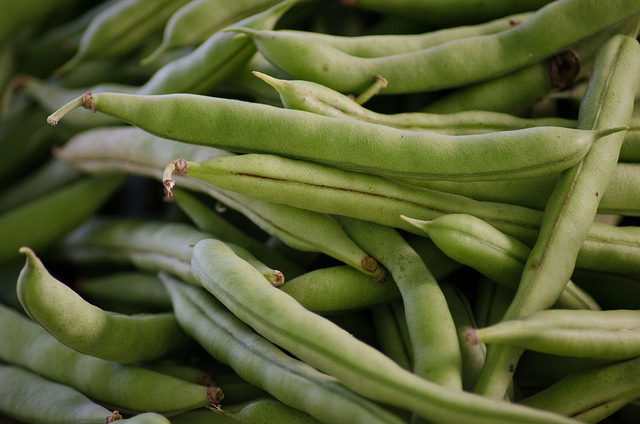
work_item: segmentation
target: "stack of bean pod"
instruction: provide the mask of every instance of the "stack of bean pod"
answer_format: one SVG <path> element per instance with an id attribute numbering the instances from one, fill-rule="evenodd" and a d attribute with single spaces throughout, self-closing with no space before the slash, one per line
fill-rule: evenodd
<path id="1" fill-rule="evenodd" d="M 636 423 L 640 421 L 640 173 L 640 24 L 639 0 L 531 0 L 526 2 L 461 0 L 165 0 L 28 0 L 0 2 L 0 421 L 10 423 L 366 423 L 503 424 Z"/>

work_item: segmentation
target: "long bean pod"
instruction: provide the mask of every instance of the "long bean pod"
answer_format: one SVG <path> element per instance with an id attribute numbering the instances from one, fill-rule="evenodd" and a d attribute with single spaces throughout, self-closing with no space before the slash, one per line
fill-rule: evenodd
<path id="1" fill-rule="evenodd" d="M 524 423 L 568 423 L 572 421 L 565 418 L 532 409 L 527 409 L 511 404 L 489 400 L 476 395 L 435 385 L 403 369 L 378 351 L 358 341 L 343 330 L 300 306 L 291 298 L 273 288 L 263 285 L 252 268 L 234 255 L 222 244 L 212 239 L 197 243 L 195 248 L 192 265 L 197 279 L 237 316 L 248 323 L 261 334 L 312 365 L 335 377 L 350 389 L 372 399 L 411 410 L 436 423 L 504 423 L 517 421 Z M 216 256 L 221 260 L 211 260 Z M 241 280 L 242 288 L 237 285 Z"/>
<path id="2" fill-rule="evenodd" d="M 596 139 L 621 130 L 627 127 L 598 131 L 585 131 L 556 127 L 540 127 L 489 134 L 457 136 L 402 130 L 352 120 L 336 119 L 304 112 L 240 101 L 185 94 L 151 96 L 111 93 L 87 93 L 62 107 L 48 118 L 48 122 L 54 125 L 67 113 L 79 107 L 84 107 L 116 117 L 158 136 L 188 143 L 206 145 L 236 152 L 270 153 L 331 165 L 345 169 L 399 178 L 461 180 L 520 178 L 552 174 L 572 166 L 581 158 Z M 280 122 L 278 126 L 273 126 L 274 121 Z M 507 153 L 510 160 L 503 160 Z"/>

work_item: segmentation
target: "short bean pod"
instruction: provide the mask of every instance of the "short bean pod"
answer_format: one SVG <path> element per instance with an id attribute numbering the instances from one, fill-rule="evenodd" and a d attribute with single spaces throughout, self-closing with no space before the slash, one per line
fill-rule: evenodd
<path id="1" fill-rule="evenodd" d="M 107 360 L 128 363 L 154 360 L 184 352 L 191 346 L 190 340 L 179 327 L 172 313 L 129 315 L 109 313 L 84 301 L 76 292 L 50 274 L 41 261 L 30 248 L 23 247 L 19 251 L 27 256 L 27 261 L 18 279 L 17 286 L 18 297 L 27 314 L 61 342 L 82 353 Z"/>
<path id="2" fill-rule="evenodd" d="M 546 310 L 531 314 L 519 320 L 506 320 L 488 327 L 469 330 L 465 336 L 468 343 L 502 344 L 522 347 L 531 350 L 558 355 L 612 360 L 630 359 L 640 355 L 638 345 L 640 337 L 640 315 L 637 311 L 625 310 L 595 311 L 581 310 Z"/>
<path id="3" fill-rule="evenodd" d="M 581 159 L 594 141 L 609 134 L 628 129 L 621 127 L 598 131 L 586 131 L 556 127 L 539 127 L 488 134 L 458 136 L 402 130 L 353 120 L 335 119 L 305 112 L 241 101 L 186 94 L 151 96 L 111 93 L 86 93 L 49 116 L 48 122 L 54 125 L 67 113 L 79 107 L 84 107 L 114 116 L 155 135 L 188 143 L 212 146 L 236 152 L 271 153 L 331 165 L 345 169 L 406 179 L 489 180 L 531 177 L 556 173 L 571 166 Z M 503 160 L 507 153 L 510 160 Z M 273 126 L 275 120 L 279 125 Z"/>
<path id="4" fill-rule="evenodd" d="M 72 387 L 90 398 L 115 407 L 122 412 L 156 412 L 169 415 L 210 405 L 214 389 L 190 383 L 130 364 L 122 364 L 97 358 L 82 354 L 62 344 L 39 325 L 21 314 L 0 304 L 0 360 L 21 366 L 52 381 Z"/>
<path id="5" fill-rule="evenodd" d="M 174 309 L 178 320 L 188 334 L 198 341 L 214 358 L 229 365 L 244 379 L 262 388 L 285 404 L 300 409 L 325 422 L 338 421 L 343 422 L 398 423 L 402 422 L 397 417 L 372 403 L 352 393 L 334 379 L 291 357 L 258 335 L 229 311 L 211 295 L 204 290 L 188 286 L 166 275 L 161 275 L 174 303 Z"/>
<path id="6" fill-rule="evenodd" d="M 263 336 L 281 346 L 311 365 L 335 377 L 351 390 L 375 400 L 411 410 L 435 423 L 510 423 L 516 421 L 526 423 L 569 423 L 572 421 L 557 415 L 506 403 L 489 400 L 476 395 L 435 385 L 405 370 L 377 350 L 357 340 L 340 328 L 299 305 L 294 299 L 259 281 L 259 274 L 247 263 L 241 260 L 220 242 L 209 239 L 198 243 L 194 248 L 192 266 L 197 279 L 237 316 L 248 323 Z"/>

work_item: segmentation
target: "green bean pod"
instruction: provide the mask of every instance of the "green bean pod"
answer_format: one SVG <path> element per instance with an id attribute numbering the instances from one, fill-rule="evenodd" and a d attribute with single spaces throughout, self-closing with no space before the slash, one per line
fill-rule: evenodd
<path id="1" fill-rule="evenodd" d="M 456 389 L 462 389 L 460 351 L 454 323 L 445 298 L 435 278 L 420 257 L 395 229 L 365 221 L 348 218 L 339 218 L 339 222 L 354 241 L 367 250 L 391 273 L 401 293 L 413 356 L 413 370 L 417 375 L 444 386 Z"/>
<path id="2" fill-rule="evenodd" d="M 172 298 L 177 319 L 188 333 L 202 345 L 213 357 L 230 366 L 244 379 L 260 387 L 285 404 L 300 409 L 325 422 L 345 422 L 398 423 L 402 422 L 399 418 L 348 390 L 334 379 L 291 357 L 258 335 L 206 291 L 185 285 L 163 274 L 162 278 Z"/>
<path id="3" fill-rule="evenodd" d="M 371 399 L 413 411 L 435 423 L 510 423 L 516 421 L 524 423 L 568 423 L 572 420 L 552 414 L 511 404 L 489 400 L 476 395 L 439 386 L 429 382 L 405 370 L 377 350 L 355 339 L 343 330 L 321 317 L 305 309 L 290 297 L 260 282 L 258 273 L 247 263 L 241 260 L 220 242 L 210 239 L 198 243 L 194 249 L 192 265 L 196 278 L 237 316 L 252 326 L 256 331 L 318 369 L 334 376 L 348 388 Z M 213 256 L 220 260 L 210 260 Z"/>
<path id="4" fill-rule="evenodd" d="M 535 312 L 549 308 L 558 298 L 564 289 L 576 265 L 578 256 L 592 225 L 601 195 L 605 191 L 618 159 L 623 137 L 619 134 L 608 137 L 593 145 L 581 161 L 561 174 L 548 203 L 541 222 L 540 234 L 528 257 L 516 295 L 503 319 L 508 320 L 518 319 Z M 629 124 L 633 109 L 635 93 L 640 85 L 640 45 L 635 38 L 620 35 L 611 38 L 600 50 L 596 58 L 593 74 L 580 107 L 578 128 L 596 129 L 615 124 Z M 494 373 L 495 370 L 506 370 L 517 365 L 517 360 L 522 353 L 521 349 L 499 346 L 488 349 L 487 364 L 477 389 L 479 393 L 500 397 L 513 374 L 508 372 Z"/>
<path id="5" fill-rule="evenodd" d="M 185 94 L 154 96 L 144 96 L 110 93 L 86 93 L 49 116 L 48 122 L 54 125 L 67 113 L 79 107 L 99 111 L 126 121 L 157 136 L 193 144 L 207 145 L 232 151 L 276 154 L 335 166 L 344 169 L 364 172 L 396 178 L 462 180 L 525 178 L 556 173 L 573 165 L 582 158 L 592 143 L 598 138 L 628 129 L 622 127 L 599 131 L 586 131 L 555 127 L 540 127 L 489 134 L 458 136 L 402 130 L 351 120 L 338 119 L 303 112 L 235 100 Z M 272 126 L 274 121 L 280 122 L 277 127 Z"/>
<path id="6" fill-rule="evenodd" d="M 178 156 L 186 157 L 190 160 L 201 161 L 230 153 L 204 146 L 189 145 L 157 137 L 135 128 L 97 129 L 81 133 L 56 151 L 57 156 L 90 173 L 109 174 L 116 172 L 147 176 L 161 180 L 166 164 Z M 230 207 L 239 211 L 266 232 L 277 237 L 289 246 L 305 252 L 321 252 L 360 269 L 362 261 L 368 256 L 345 233 L 331 216 L 282 204 L 267 202 L 222 189 L 197 179 L 186 176 L 176 178 L 177 183 L 192 190 L 205 193 L 219 200 Z M 380 278 L 382 269 L 374 271 L 374 278 Z"/>
<path id="7" fill-rule="evenodd" d="M 364 58 L 370 58 L 395 55 L 433 47 L 455 40 L 477 36 L 497 33 L 508 29 L 524 21 L 530 16 L 531 12 L 513 14 L 509 16 L 503 15 L 497 19 L 475 25 L 459 26 L 435 30 L 420 34 L 385 35 L 339 36 L 307 31 L 303 32 L 283 29 L 282 32 L 291 32 L 333 47 L 352 56 Z"/>
<path id="8" fill-rule="evenodd" d="M 404 369 L 409 370 L 413 370 L 412 359 L 410 356 L 409 347 L 405 345 L 405 341 L 401 333 L 400 326 L 389 302 L 372 307 L 372 319 L 377 341 L 382 352 Z"/>
<path id="9" fill-rule="evenodd" d="M 186 3 L 171 16 L 165 26 L 162 42 L 156 50 L 143 60 L 144 63 L 152 62 L 168 50 L 200 44 L 208 39 L 210 35 L 220 31 L 225 27 L 262 11 L 278 3 L 278 0 L 250 0 L 230 2 L 225 2 L 218 0 L 197 0 Z"/>
<path id="10" fill-rule="evenodd" d="M 70 387 L 53 382 L 20 367 L 11 365 L 0 365 L 0 412 L 23 422 L 39 424 L 66 424 L 70 423 L 85 424 L 104 424 L 110 418 L 121 417 L 117 411 L 113 412 L 95 403 L 78 391 Z"/>
<path id="11" fill-rule="evenodd" d="M 77 54 L 55 72 L 59 74 L 67 71 L 82 61 L 99 58 L 109 58 L 124 54 L 140 46 L 140 40 L 145 40 L 149 35 L 163 27 L 171 15 L 189 0 L 172 0 L 159 3 L 152 0 L 125 0 L 111 6 L 93 18 L 83 33 Z"/>
<path id="12" fill-rule="evenodd" d="M 44 249 L 51 245 L 64 235 L 69 233 L 81 224 L 94 213 L 121 185 L 126 179 L 120 176 L 86 177 L 65 187 L 40 198 L 35 199 L 23 205 L 5 212 L 0 217 L 0 231 L 3 235 L 3 242 L 0 251 L 0 263 L 4 263 L 15 259 L 20 256 L 18 249 L 26 244 L 37 250 Z"/>
<path id="13" fill-rule="evenodd" d="M 506 320 L 488 327 L 469 330 L 464 337 L 468 343 L 502 344 L 516 346 L 540 352 L 563 356 L 618 360 L 629 359 L 639 356 L 638 341 L 640 337 L 639 322 L 640 314 L 633 310 L 587 311 L 547 310 L 534 313 L 517 320 Z"/>
<path id="14" fill-rule="evenodd" d="M 31 24 L 38 21 L 57 9 L 67 7 L 75 1 L 71 0 L 60 0 L 54 1 L 44 0 L 32 0 L 17 2 L 13 2 L 9 0 L 3 0 L 0 6 L 3 12 L 0 21 L 0 42 L 5 40 L 19 28 L 22 26 Z"/>
<path id="15" fill-rule="evenodd" d="M 53 277 L 31 249 L 24 247 L 19 250 L 27 256 L 27 261 L 18 279 L 17 286 L 18 297 L 27 314 L 61 342 L 82 353 L 103 359 L 125 363 L 129 363 L 155 360 L 187 350 L 190 345 L 190 340 L 179 327 L 172 313 L 132 315 L 123 315 L 106 312 L 83 300 L 79 295 L 66 285 Z"/>
<path id="16" fill-rule="evenodd" d="M 546 118 L 528 119 L 504 113 L 474 110 L 448 114 L 412 113 L 385 114 L 377 113 L 365 108 L 349 97 L 332 89 L 310 81 L 285 79 L 278 79 L 259 72 L 253 73 L 277 90 L 285 107 L 289 109 L 295 109 L 338 118 L 351 118 L 371 123 L 379 124 L 401 129 L 424 130 L 446 134 L 455 135 L 475 134 L 529 128 L 538 126 L 575 127 L 577 123 L 573 120 L 553 117 Z"/>
<path id="17" fill-rule="evenodd" d="M 150 272 L 166 271 L 181 278 L 185 281 L 195 283 L 190 266 L 192 248 L 200 240 L 212 237 L 209 233 L 198 230 L 188 224 L 172 222 L 150 221 L 132 218 L 116 218 L 94 217 L 58 243 L 59 255 L 77 262 L 101 262 L 131 263 L 140 270 Z M 275 285 L 283 284 L 284 278 L 282 272 L 273 269 L 259 261 L 247 250 L 236 245 L 230 244 L 235 251 L 263 273 L 263 277 Z"/>
<path id="18" fill-rule="evenodd" d="M 513 289 L 517 289 L 526 262 L 532 249 L 516 239 L 501 232 L 489 224 L 471 215 L 461 214 L 448 214 L 431 221 L 422 221 L 404 217 L 403 218 L 422 230 L 434 241 L 439 248 L 453 259 L 475 269 L 495 282 Z M 556 303 L 558 308 L 600 310 L 598 304 L 585 292 L 569 281 Z"/>
<path id="19" fill-rule="evenodd" d="M 461 86 L 493 78 L 532 64 L 565 50 L 575 43 L 640 12 L 640 6 L 632 0 L 616 0 L 605 5 L 597 1 L 560 0 L 549 4 L 536 12 L 524 22 L 510 29 L 494 34 L 452 41 L 439 46 L 414 52 L 379 58 L 358 58 L 331 47 L 296 36 L 289 32 L 248 30 L 240 28 L 235 30 L 252 38 L 261 53 L 277 66 L 297 78 L 317 82 L 341 92 L 359 93 L 366 89 L 378 74 L 389 82 L 384 92 L 389 94 L 432 91 Z M 573 17 L 569 22 L 565 16 Z"/>
<path id="20" fill-rule="evenodd" d="M 84 355 L 62 344 L 37 323 L 0 304 L 0 358 L 5 361 L 22 366 L 33 372 L 58 383 L 72 387 L 89 397 L 103 403 L 117 406 L 118 410 L 130 412 L 156 412 L 169 415 L 206 406 L 212 403 L 210 396 L 214 392 L 212 389 L 153 372 L 131 364 L 122 364 Z"/>

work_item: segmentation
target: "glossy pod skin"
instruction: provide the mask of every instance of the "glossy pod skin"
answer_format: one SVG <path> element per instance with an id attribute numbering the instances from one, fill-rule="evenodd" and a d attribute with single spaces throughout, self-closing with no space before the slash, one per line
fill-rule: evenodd
<path id="1" fill-rule="evenodd" d="M 350 170 L 406 179 L 491 180 L 510 178 L 525 178 L 556 173 L 572 165 L 581 158 L 596 139 L 627 128 L 617 128 L 600 132 L 551 127 L 541 127 L 490 134 L 455 136 L 402 130 L 356 121 L 330 118 L 309 113 L 240 101 L 185 94 L 154 96 L 144 96 L 110 93 L 86 94 L 64 106 L 47 119 L 54 126 L 64 114 L 80 106 L 111 115 L 158 136 L 192 144 L 206 145 L 236 152 L 261 152 L 308 160 Z M 272 126 L 274 121 L 280 122 L 277 127 Z"/>
<path id="2" fill-rule="evenodd" d="M 268 234 L 275 236 L 289 246 L 305 252 L 321 252 L 352 266 L 377 279 L 382 275 L 382 270 L 367 271 L 361 267 L 362 260 L 369 256 L 349 238 L 330 215 L 258 199 L 221 189 L 197 179 L 186 176 L 175 179 L 183 187 L 209 195 L 243 214 Z M 120 128 L 115 128 L 91 130 L 78 135 L 55 152 L 58 157 L 89 173 L 106 174 L 122 173 L 145 176 L 161 180 L 166 164 L 178 156 L 186 157 L 191 160 L 205 160 L 224 155 L 231 155 L 227 152 L 204 146 L 191 145 L 157 137 L 136 128 Z M 182 274 L 181 279 L 190 279 Z"/>
<path id="3" fill-rule="evenodd" d="M 618 0 L 604 4 L 595 0 L 559 0 L 541 8 L 524 22 L 510 29 L 495 34 L 452 41 L 437 47 L 399 55 L 368 59 L 353 57 L 329 46 L 311 42 L 301 37 L 294 37 L 291 33 L 237 29 L 252 38 L 263 55 L 278 67 L 297 78 L 317 82 L 341 92 L 360 93 L 368 87 L 376 76 L 382 76 L 389 82 L 384 92 L 388 94 L 430 91 L 461 86 L 496 77 L 532 64 L 569 48 L 575 43 L 640 12 L 640 6 L 632 0 Z"/>
<path id="4" fill-rule="evenodd" d="M 473 344 L 483 342 L 487 344 L 503 344 L 522 347 L 526 349 L 554 355 L 614 360 L 631 359 L 639 356 L 638 340 L 640 340 L 640 312 L 631 310 L 588 311 L 546 310 L 531 314 L 519 320 L 506 320 L 488 327 L 469 330 L 465 335 L 466 342 Z"/>
<path id="5" fill-rule="evenodd" d="M 17 291 L 20 302 L 27 314 L 63 343 L 82 353 L 103 359 L 125 363 L 129 363 L 155 360 L 187 350 L 191 342 L 178 325 L 172 313 L 135 315 L 123 315 L 106 312 L 88 303 L 69 287 L 52 276 L 31 249 L 24 247 L 19 250 L 27 256 L 27 261 L 18 279 Z"/>
<path id="6" fill-rule="evenodd" d="M 573 421 L 560 416 L 501 402 L 488 400 L 473 394 L 438 386 L 408 372 L 378 351 L 355 339 L 348 333 L 321 317 L 301 307 L 295 300 L 260 281 L 259 276 L 249 265 L 233 255 L 224 245 L 214 240 L 205 240 L 195 245 L 192 266 L 197 279 L 237 316 L 261 334 L 311 365 L 335 377 L 350 389 L 372 399 L 411 410 L 435 423 L 510 423 L 516 421 L 524 423 L 569 423 Z M 214 256 L 221 260 L 210 260 Z"/>
<path id="7" fill-rule="evenodd" d="M 160 274 L 172 298 L 177 319 L 188 333 L 204 347 L 213 357 L 230 366 L 245 380 L 263 389 L 287 405 L 300 409 L 326 422 L 338 421 L 343 422 L 363 422 L 398 424 L 402 422 L 399 418 L 348 390 L 334 379 L 316 370 L 303 362 L 289 356 L 260 336 L 227 309 L 204 289 L 188 286 L 173 278 Z"/>
<path id="8" fill-rule="evenodd" d="M 36 322 L 0 304 L 0 358 L 4 361 L 22 366 L 33 372 L 58 383 L 67 385 L 76 389 L 88 397 L 109 405 L 116 405 L 121 412 L 158 412 L 164 414 L 173 414 L 210 405 L 212 401 L 209 397 L 211 390 L 207 387 L 186 382 L 179 379 L 156 373 L 134 365 L 107 361 L 82 354 L 60 343 Z"/>

